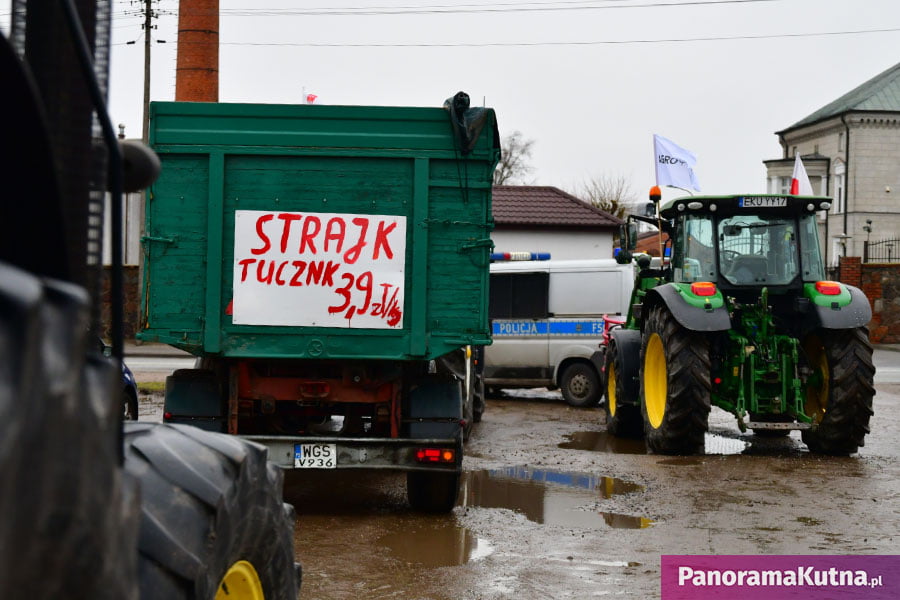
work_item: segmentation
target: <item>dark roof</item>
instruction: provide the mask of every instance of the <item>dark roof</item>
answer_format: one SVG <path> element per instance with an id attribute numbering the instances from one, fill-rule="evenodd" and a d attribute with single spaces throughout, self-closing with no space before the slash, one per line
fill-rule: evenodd
<path id="1" fill-rule="evenodd" d="M 778 134 L 852 111 L 871 111 L 900 112 L 900 62 L 806 117 Z"/>
<path id="2" fill-rule="evenodd" d="M 572 195 L 552 186 L 493 186 L 493 215 L 497 225 L 514 225 L 572 227 L 609 227 L 621 224 L 621 220 Z"/>

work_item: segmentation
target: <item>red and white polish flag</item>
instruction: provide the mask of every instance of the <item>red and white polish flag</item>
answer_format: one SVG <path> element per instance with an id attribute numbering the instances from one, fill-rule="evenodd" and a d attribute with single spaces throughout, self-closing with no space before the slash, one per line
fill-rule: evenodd
<path id="1" fill-rule="evenodd" d="M 809 196 L 814 195 L 814 193 L 806 171 L 799 154 L 795 155 L 795 162 L 790 191 L 790 195 L 796 195 Z"/>

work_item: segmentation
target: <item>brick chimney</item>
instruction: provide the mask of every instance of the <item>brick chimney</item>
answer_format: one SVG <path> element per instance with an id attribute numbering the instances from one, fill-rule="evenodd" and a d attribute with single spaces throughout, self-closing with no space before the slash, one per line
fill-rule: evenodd
<path id="1" fill-rule="evenodd" d="M 219 15 L 219 0 L 179 0 L 179 14 L 175 101 L 208 102 L 218 102 Z"/>

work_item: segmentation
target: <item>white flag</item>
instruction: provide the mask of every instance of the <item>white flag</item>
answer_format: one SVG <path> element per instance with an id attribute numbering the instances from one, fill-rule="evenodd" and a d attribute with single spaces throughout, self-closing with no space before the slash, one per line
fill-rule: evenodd
<path id="1" fill-rule="evenodd" d="M 811 184 L 799 154 L 795 155 L 795 164 L 791 183 L 790 194 L 795 195 L 810 196 L 814 194 Z"/>
<path id="2" fill-rule="evenodd" d="M 656 181 L 658 186 L 669 186 L 700 191 L 699 182 L 693 170 L 697 162 L 696 156 L 691 152 L 679 146 L 667 138 L 654 134 L 654 157 L 656 165 Z"/>

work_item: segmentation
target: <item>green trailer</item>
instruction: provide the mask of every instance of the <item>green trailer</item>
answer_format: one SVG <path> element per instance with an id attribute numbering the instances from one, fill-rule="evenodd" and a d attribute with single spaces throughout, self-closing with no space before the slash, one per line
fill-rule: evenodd
<path id="1" fill-rule="evenodd" d="M 407 470 L 410 502 L 419 509 L 446 510 L 453 506 L 461 469 L 463 438 L 484 407 L 472 347 L 491 343 L 487 315 L 492 173 L 500 153 L 494 111 L 470 108 L 462 92 L 441 108 L 187 103 L 152 103 L 150 142 L 162 161 L 162 173 L 148 195 L 145 218 L 141 340 L 167 343 L 198 356 L 198 369 L 175 371 L 166 384 L 165 420 L 243 436 L 269 446 L 271 460 L 286 468 L 383 468 Z"/>

